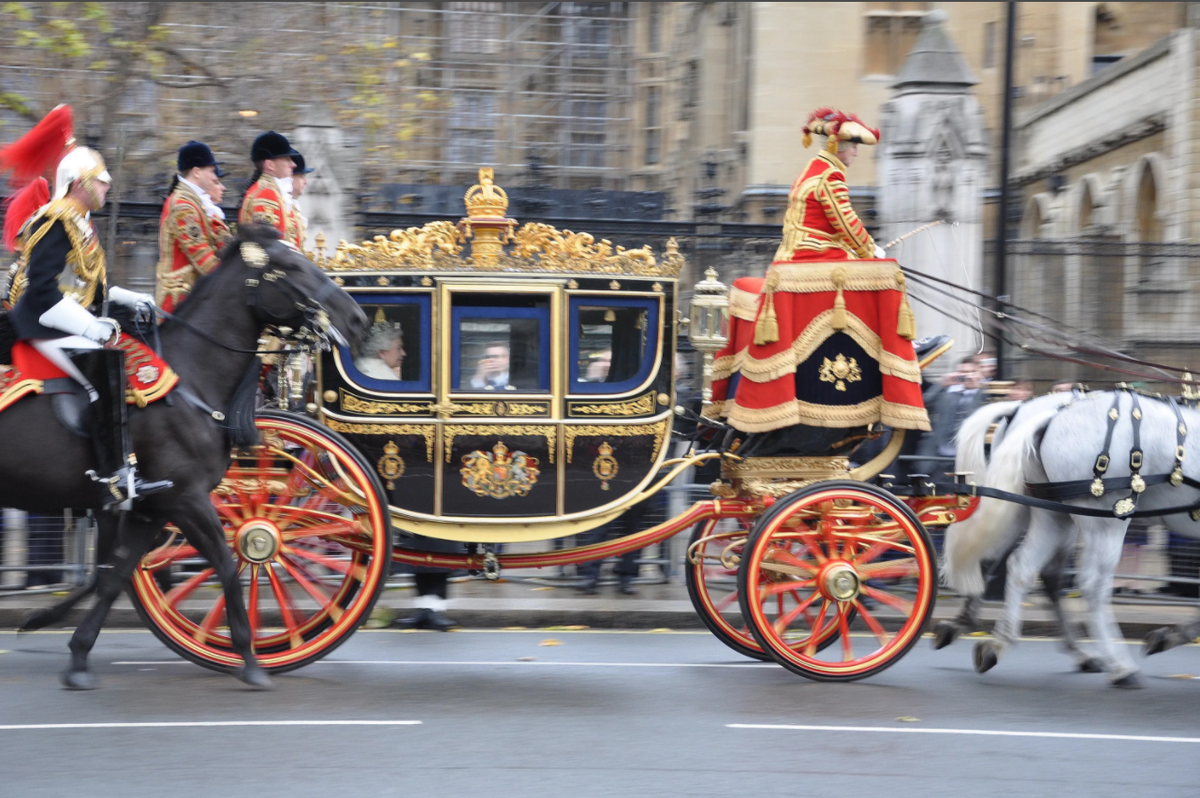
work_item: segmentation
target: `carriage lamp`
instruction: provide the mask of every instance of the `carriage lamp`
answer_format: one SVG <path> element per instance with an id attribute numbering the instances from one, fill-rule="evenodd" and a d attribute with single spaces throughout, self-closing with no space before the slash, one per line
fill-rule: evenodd
<path id="1" fill-rule="evenodd" d="M 702 390 L 703 406 L 708 407 L 712 402 L 712 387 L 714 358 L 716 353 L 724 348 L 728 342 L 728 325 L 729 297 L 727 287 L 717 279 L 718 275 L 715 269 L 711 267 L 705 271 L 705 279 L 694 286 L 687 327 L 688 340 L 694 348 L 703 353 Z"/>

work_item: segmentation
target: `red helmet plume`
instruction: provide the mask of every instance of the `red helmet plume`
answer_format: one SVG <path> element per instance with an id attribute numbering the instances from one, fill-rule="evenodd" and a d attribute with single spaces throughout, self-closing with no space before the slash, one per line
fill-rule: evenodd
<path id="1" fill-rule="evenodd" d="M 69 105 L 60 105 L 53 110 L 20 139 L 0 150 L 0 171 L 12 172 L 11 182 L 16 185 L 22 185 L 28 181 L 43 175 L 57 163 L 72 140 L 73 122 L 73 111 Z"/>

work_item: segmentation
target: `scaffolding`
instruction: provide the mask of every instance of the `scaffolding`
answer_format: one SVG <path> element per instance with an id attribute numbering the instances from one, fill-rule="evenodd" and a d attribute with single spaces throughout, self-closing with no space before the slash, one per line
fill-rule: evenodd
<path id="1" fill-rule="evenodd" d="M 111 50 L 111 40 L 136 34 L 136 16 L 147 3 L 106 4 L 111 34 L 93 19 L 73 18 L 87 44 L 82 55 L 65 56 L 26 37 L 8 36 L 0 44 L 1 83 L 26 108 L 44 112 L 62 100 L 74 103 L 82 132 L 110 150 L 126 140 L 134 195 L 143 195 L 170 170 L 169 154 L 189 138 L 205 139 L 228 161 L 242 164 L 254 134 L 268 128 L 290 131 L 320 108 L 332 116 L 361 155 L 364 183 L 461 183 L 482 164 L 495 165 L 498 179 L 564 189 L 622 189 L 631 166 L 636 4 L 600 2 L 529 3 L 471 2 L 421 3 L 292 3 L 210 4 L 169 4 L 157 29 L 170 46 L 126 75 Z M 70 4 L 33 3 L 26 19 L 6 18 L 4 23 L 34 31 L 53 30 L 55 21 L 78 10 Z M 116 80 L 126 80 L 115 122 L 122 129 L 119 138 L 111 130 L 113 115 L 97 111 Z M 29 125 L 11 103 L 0 109 L 0 140 Z"/>

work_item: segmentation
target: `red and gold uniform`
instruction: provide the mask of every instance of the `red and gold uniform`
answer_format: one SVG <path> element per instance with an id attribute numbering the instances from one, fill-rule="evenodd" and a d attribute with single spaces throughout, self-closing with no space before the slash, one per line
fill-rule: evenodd
<path id="1" fill-rule="evenodd" d="M 875 243 L 852 208 L 845 174 L 846 168 L 834 153 L 823 151 L 813 158 L 792 187 L 784 220 L 782 241 L 775 255 L 774 261 L 825 260 L 874 257 Z"/>
<path id="2" fill-rule="evenodd" d="M 300 210 L 298 201 L 293 200 L 291 210 L 289 222 L 289 227 L 293 232 L 294 238 L 286 239 L 296 245 L 299 250 L 304 251 L 304 244 L 306 236 L 306 231 L 307 221 Z"/>
<path id="3" fill-rule="evenodd" d="M 161 309 L 172 312 L 191 291 L 198 277 L 212 272 L 218 266 L 218 252 L 231 233 L 224 220 L 206 213 L 202 199 L 188 183 L 180 181 L 165 202 L 161 216 L 159 241 L 160 259 L 156 267 L 157 279 L 156 300 Z"/>
<path id="4" fill-rule="evenodd" d="M 921 375 L 911 342 L 915 336 L 915 323 L 907 295 L 904 275 L 895 261 L 878 257 L 877 246 L 850 205 L 845 166 L 837 156 L 839 142 L 876 144 L 880 132 L 866 127 L 855 116 L 822 108 L 812 115 L 803 132 L 806 147 L 814 134 L 827 136 L 827 148 L 811 161 L 793 185 L 784 222 L 783 239 L 764 280 L 744 278 L 735 282 L 731 296 L 731 332 L 729 345 L 718 354 L 714 365 L 713 404 L 705 414 L 726 417 L 729 424 L 744 432 L 765 432 L 799 426 L 820 427 L 848 431 L 880 423 L 896 428 L 929 430 L 921 393 Z"/>
<path id="5" fill-rule="evenodd" d="M 272 176 L 263 174 L 246 192 L 238 218 L 239 224 L 260 223 L 269 225 L 279 231 L 284 240 L 293 243 L 297 242 L 297 220 L 293 214 L 293 203 L 289 201 L 285 202 L 283 190 Z"/>

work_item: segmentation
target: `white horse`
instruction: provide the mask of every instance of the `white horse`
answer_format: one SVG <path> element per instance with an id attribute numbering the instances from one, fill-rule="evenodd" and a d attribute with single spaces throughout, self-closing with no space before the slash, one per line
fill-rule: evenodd
<path id="1" fill-rule="evenodd" d="M 1138 686 L 1138 667 L 1123 644 L 1110 605 L 1113 581 L 1129 519 L 1069 515 L 985 498 L 972 518 L 947 530 L 944 575 L 948 585 L 969 597 L 981 597 L 984 585 L 979 561 L 1005 552 L 1023 529 L 1019 516 L 1028 512 L 1029 534 L 1009 563 L 1005 614 L 994 630 L 994 640 L 977 643 L 974 655 L 976 671 L 988 671 L 1020 636 L 1022 603 L 1039 568 L 1069 550 L 1078 531 L 1084 534 L 1084 555 L 1079 565 L 1079 586 L 1089 605 L 1089 626 L 1100 647 L 1098 661 L 1116 686 Z M 1101 392 L 1060 407 L 1070 395 L 1044 397 L 1023 406 L 992 451 L 982 484 L 1016 493 L 1026 493 L 1025 482 L 1092 480 L 1094 465 L 1103 448 L 1110 412 L 1116 399 L 1119 416 L 1108 451 L 1110 462 L 1105 477 L 1130 477 L 1129 453 L 1133 446 L 1132 399 L 1128 392 Z M 1167 402 L 1140 396 L 1140 443 L 1144 456 L 1142 476 L 1169 474 L 1175 466 L 1177 417 Z M 1200 488 L 1162 483 L 1149 485 L 1139 499 L 1138 511 L 1200 505 Z M 1183 472 L 1189 477 L 1200 477 L 1200 412 L 1181 406 L 1180 411 L 1188 433 L 1184 442 Z M 1191 640 L 1200 630 L 1200 617 L 1194 623 L 1156 630 L 1147 639 L 1147 653 L 1156 653 Z M 1109 490 L 1102 496 L 1066 500 L 1076 506 L 1111 510 L 1116 501 L 1131 494 L 1129 488 Z M 1200 524 L 1182 512 L 1160 518 L 1173 531 L 1200 539 Z M 1075 654 L 1082 668 L 1090 656 L 1080 648 Z M 964 434 L 964 442 L 979 434 L 975 427 Z M 968 449 L 964 458 L 982 457 Z"/>
<path id="2" fill-rule="evenodd" d="M 996 560 L 1008 559 L 1008 579 L 1023 594 L 1030 590 L 1034 579 L 1040 575 L 1060 628 L 1065 649 L 1075 660 L 1080 672 L 1100 672 L 1103 667 L 1100 659 L 1083 647 L 1062 606 L 1061 591 L 1063 571 L 1076 539 L 1076 527 L 1072 524 L 1062 528 L 1037 527 L 1020 539 L 1021 532 L 1029 528 L 1030 517 L 1029 508 L 1018 505 L 1002 545 L 998 542 L 990 548 L 1000 549 Z M 1024 401 L 1001 402 L 985 405 L 970 416 L 961 427 L 956 440 L 956 472 L 972 474 L 977 484 L 990 486 L 985 443 L 993 426 L 991 446 L 995 452 L 1007 436 L 1028 422 L 1077 399 L 1081 394 L 1055 393 Z M 945 576 L 965 599 L 960 613 L 952 620 L 938 622 L 934 628 L 934 649 L 940 649 L 949 645 L 962 634 L 982 629 L 978 616 L 985 587 L 980 570 L 961 566 L 962 561 L 974 557 L 971 548 L 977 534 L 974 529 L 987 514 L 985 506 L 999 500 L 983 499 L 984 505 L 972 517 L 947 529 L 945 539 Z"/>

